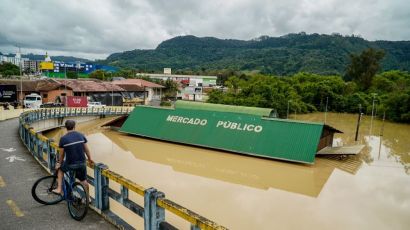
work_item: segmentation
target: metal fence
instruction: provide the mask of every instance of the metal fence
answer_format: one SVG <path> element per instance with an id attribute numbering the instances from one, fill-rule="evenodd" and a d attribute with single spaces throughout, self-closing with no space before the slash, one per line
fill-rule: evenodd
<path id="1" fill-rule="evenodd" d="M 165 210 L 166 210 L 188 221 L 191 225 L 191 230 L 204 229 L 226 229 L 226 228 L 193 212 L 186 208 L 170 200 L 166 199 L 164 193 L 154 188 L 145 188 L 108 169 L 108 166 L 101 163 L 96 163 L 93 165 L 88 164 L 89 167 L 94 169 L 94 177 L 88 177 L 89 183 L 94 186 L 95 190 L 94 198 L 91 198 L 91 207 L 114 224 L 121 228 L 128 229 L 133 228 L 117 215 L 110 211 L 110 203 L 109 198 L 111 198 L 144 219 L 144 228 L 147 230 L 160 229 L 177 229 L 165 220 Z M 77 116 L 98 116 L 102 117 L 128 114 L 132 111 L 133 107 L 107 107 L 103 108 L 57 108 L 33 110 L 25 112 L 20 115 L 19 132 L 21 139 L 28 149 L 39 163 L 51 174 L 54 170 L 58 151 L 58 145 L 54 142 L 30 127 L 31 123 L 42 120 L 58 118 L 62 125 L 64 117 Z M 129 191 L 144 197 L 144 207 L 143 207 L 129 199 Z M 114 181 L 120 185 L 120 194 L 109 187 L 109 181 Z"/>

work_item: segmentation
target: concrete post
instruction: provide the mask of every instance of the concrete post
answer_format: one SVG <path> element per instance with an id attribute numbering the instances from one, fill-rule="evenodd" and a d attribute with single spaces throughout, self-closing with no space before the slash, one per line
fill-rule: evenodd
<path id="1" fill-rule="evenodd" d="M 122 185 L 121 186 L 121 196 L 120 203 L 123 204 L 124 204 L 124 201 L 127 200 L 128 200 L 128 188 L 127 188 Z"/>
<path id="2" fill-rule="evenodd" d="M 154 230 L 159 229 L 159 226 L 161 222 L 165 221 L 165 210 L 162 208 L 157 206 L 156 203 L 158 198 L 162 198 L 165 197 L 165 194 L 156 190 L 155 188 L 150 188 L 145 190 L 144 201 L 144 229 L 147 230 Z"/>
<path id="3" fill-rule="evenodd" d="M 108 178 L 107 178 L 101 174 L 102 170 L 109 168 L 105 165 L 101 163 L 96 163 L 94 167 L 94 176 L 95 196 L 95 207 L 101 210 L 102 211 L 109 209 L 109 199 L 108 192 L 109 182 Z"/>
<path id="4" fill-rule="evenodd" d="M 51 142 L 49 138 L 46 143 L 47 157 L 47 164 L 49 165 L 47 165 L 50 172 L 53 172 L 54 168 L 53 165 L 54 165 L 52 161 L 54 160 L 55 162 L 55 158 L 53 157 L 52 156 L 53 148 L 51 148 L 50 144 Z"/>
<path id="5" fill-rule="evenodd" d="M 25 127 L 23 132 L 24 134 L 24 141 L 26 146 L 28 146 L 29 143 L 28 138 L 28 129 L 25 129 Z"/>
<path id="6" fill-rule="evenodd" d="M 32 128 L 28 128 L 30 129 L 27 129 L 27 140 L 28 138 L 27 144 L 30 151 L 31 153 L 32 151 L 32 140 L 30 130 Z"/>
<path id="7" fill-rule="evenodd" d="M 37 147 L 36 145 L 37 149 L 37 158 L 40 159 L 42 158 L 42 148 L 41 150 L 42 145 L 41 141 L 37 136 L 37 134 L 34 135 L 35 140 Z"/>

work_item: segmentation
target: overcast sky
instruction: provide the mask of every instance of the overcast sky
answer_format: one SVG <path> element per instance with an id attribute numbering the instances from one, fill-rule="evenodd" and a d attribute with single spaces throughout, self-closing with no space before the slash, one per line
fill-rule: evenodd
<path id="1" fill-rule="evenodd" d="M 41 54 L 47 51 L 51 55 L 71 55 L 93 59 L 104 58 L 112 53 L 136 49 L 153 49 L 162 41 L 180 35 L 211 36 L 221 38 L 231 38 L 248 40 L 262 35 L 277 36 L 299 32 L 327 34 L 338 33 L 345 35 L 359 35 L 368 40 L 410 40 L 410 0 L 404 0 L 234 0 L 84 0 L 72 0 L 68 1 L 58 0 L 0 0 L 0 53 L 16 52 L 15 44 L 22 47 L 22 54 L 31 52 Z"/>

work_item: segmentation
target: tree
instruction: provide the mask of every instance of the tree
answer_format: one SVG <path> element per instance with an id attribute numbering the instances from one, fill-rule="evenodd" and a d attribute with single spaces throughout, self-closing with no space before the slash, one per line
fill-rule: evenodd
<path id="1" fill-rule="evenodd" d="M 176 82 L 169 79 L 167 79 L 164 83 L 163 85 L 165 86 L 164 93 L 164 97 L 165 99 L 176 98 L 177 93 L 178 89 L 178 84 Z"/>
<path id="2" fill-rule="evenodd" d="M 132 78 L 136 77 L 135 76 L 135 72 L 133 70 L 125 69 L 120 69 L 120 70 L 114 73 L 113 74 L 114 77 Z"/>
<path id="3" fill-rule="evenodd" d="M 103 70 L 97 70 L 93 71 L 93 72 L 89 74 L 89 78 L 93 78 L 101 80 L 103 80 L 103 81 L 108 79 L 109 75 L 110 74 Z"/>
<path id="4" fill-rule="evenodd" d="M 23 71 L 23 73 L 27 74 L 31 74 L 34 72 L 28 67 L 26 67 Z"/>
<path id="5" fill-rule="evenodd" d="M 67 78 L 72 79 L 77 79 L 78 78 L 78 74 L 76 72 L 72 71 L 68 71 L 66 74 Z"/>
<path id="6" fill-rule="evenodd" d="M 380 68 L 380 62 L 384 56 L 384 50 L 376 50 L 372 48 L 368 48 L 358 55 L 356 54 L 350 54 L 350 63 L 347 67 L 345 76 L 345 80 L 352 80 L 356 82 L 362 90 L 368 90 L 372 83 L 374 77 Z"/>
<path id="7" fill-rule="evenodd" d="M 7 78 L 13 75 L 20 75 L 20 71 L 19 67 L 11 63 L 5 62 L 1 63 L 0 64 L 0 73 L 3 77 Z"/>

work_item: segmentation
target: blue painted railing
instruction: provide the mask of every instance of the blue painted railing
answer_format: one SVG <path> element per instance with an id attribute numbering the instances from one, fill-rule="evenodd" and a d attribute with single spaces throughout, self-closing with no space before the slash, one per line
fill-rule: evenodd
<path id="1" fill-rule="evenodd" d="M 133 228 L 120 217 L 110 211 L 110 203 L 109 198 L 111 198 L 144 219 L 144 228 L 147 230 L 160 229 L 177 229 L 165 220 L 165 209 L 191 223 L 191 230 L 204 229 L 227 229 L 191 211 L 165 198 L 165 194 L 154 188 L 145 188 L 129 180 L 114 172 L 109 170 L 107 166 L 101 163 L 87 166 L 94 169 L 94 178 L 88 177 L 89 183 L 94 186 L 95 190 L 94 198 L 91 199 L 91 207 L 108 220 L 120 228 L 125 229 L 131 229 Z M 43 109 L 28 111 L 21 114 L 19 120 L 19 133 L 22 141 L 38 162 L 51 174 L 54 170 L 58 151 L 58 145 L 54 142 L 30 127 L 31 124 L 38 121 L 57 118 L 61 126 L 65 117 L 76 116 L 101 116 L 99 117 L 125 115 L 132 111 L 133 107 L 106 107 L 104 108 L 59 108 Z M 144 197 L 144 207 L 141 206 L 129 199 L 129 192 L 133 192 Z M 120 184 L 120 194 L 109 187 L 110 180 Z"/>

